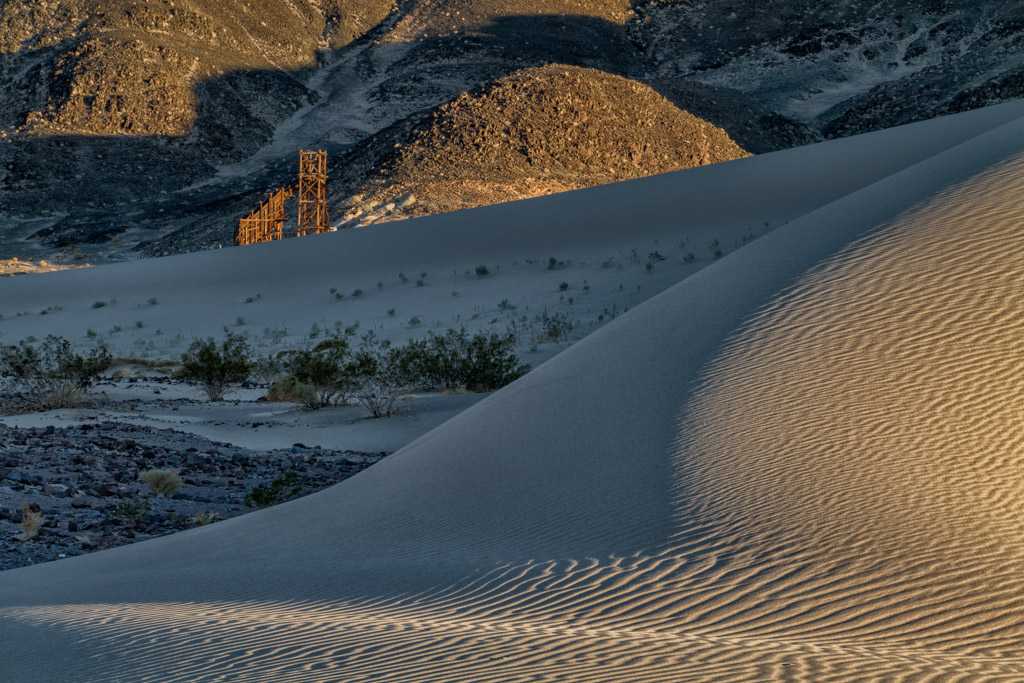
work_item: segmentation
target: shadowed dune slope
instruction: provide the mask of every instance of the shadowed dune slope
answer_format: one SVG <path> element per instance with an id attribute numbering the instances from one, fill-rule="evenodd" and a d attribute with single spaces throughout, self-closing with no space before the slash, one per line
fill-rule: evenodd
<path id="1" fill-rule="evenodd" d="M 1024 673 L 1024 503 L 1019 342 L 1024 332 L 1019 232 L 1024 171 L 1024 116 L 1018 116 L 815 208 L 645 303 L 378 465 L 328 491 L 272 509 L 167 538 L 0 575 L 0 637 L 11 646 L 0 673 L 18 681 L 345 681 L 1020 680 Z M 904 130 L 944 135 L 963 118 Z M 861 138 L 880 155 L 900 138 Z"/>

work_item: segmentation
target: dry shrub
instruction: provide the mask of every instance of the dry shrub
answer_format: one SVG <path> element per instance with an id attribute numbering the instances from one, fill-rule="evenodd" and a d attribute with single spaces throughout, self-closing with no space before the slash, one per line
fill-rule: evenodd
<path id="1" fill-rule="evenodd" d="M 20 539 L 25 541 L 33 539 L 37 537 L 44 523 L 44 519 L 41 508 L 36 504 L 25 504 L 22 508 L 22 518 L 20 524 L 22 531 Z"/>
<path id="2" fill-rule="evenodd" d="M 211 512 L 206 511 L 202 512 L 199 512 L 194 515 L 192 520 L 195 527 L 206 526 L 215 523 L 221 520 L 220 514 L 216 512 Z"/>
<path id="3" fill-rule="evenodd" d="M 150 490 L 154 493 L 166 497 L 171 497 L 177 492 L 183 483 L 177 471 L 173 470 L 152 469 L 140 473 L 139 479 L 149 486 Z"/>
<path id="4" fill-rule="evenodd" d="M 322 406 L 318 392 L 312 387 L 299 381 L 295 377 L 289 376 L 274 382 L 265 397 L 267 401 L 276 402 L 298 403 L 310 409 L 316 409 Z"/>

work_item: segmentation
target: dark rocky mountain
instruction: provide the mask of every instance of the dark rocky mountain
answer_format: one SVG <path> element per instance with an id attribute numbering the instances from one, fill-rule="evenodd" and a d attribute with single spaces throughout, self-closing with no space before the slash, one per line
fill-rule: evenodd
<path id="1" fill-rule="evenodd" d="M 377 206 L 417 196 L 399 215 L 451 209 L 694 165 L 696 159 L 719 160 L 746 151 L 759 153 L 980 106 L 1024 95 L 1024 6 L 1000 0 L 912 0 L 834 3 L 782 0 L 745 3 L 725 0 L 251 0 L 0 0 L 0 256 L 122 258 L 228 245 L 236 218 L 252 208 L 265 190 L 294 177 L 296 148 L 317 145 L 332 152 L 334 216 L 379 220 Z M 549 148 L 563 132 L 566 97 L 608 130 L 586 134 L 587 156 L 570 159 Z M 704 129 L 724 146 L 708 157 L 685 134 Z M 630 131 L 624 122 L 634 104 L 660 123 Z M 503 97 L 514 116 L 505 130 L 494 124 Z M 485 172 L 485 189 L 461 182 Z M 632 133 L 638 146 L 663 150 L 638 154 L 627 142 Z M 525 152 L 510 142 L 527 134 Z M 739 146 L 724 154 L 727 138 Z"/>

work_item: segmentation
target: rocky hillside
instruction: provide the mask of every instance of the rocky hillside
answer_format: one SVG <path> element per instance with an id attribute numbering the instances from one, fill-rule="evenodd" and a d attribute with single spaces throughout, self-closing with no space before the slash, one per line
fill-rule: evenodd
<path id="1" fill-rule="evenodd" d="M 7 133 L 186 136 L 196 130 L 199 119 L 220 120 L 224 128 L 237 128 L 239 139 L 254 132 L 248 129 L 256 120 L 271 128 L 307 94 L 302 71 L 316 66 L 317 49 L 343 46 L 380 22 L 393 7 L 390 1 L 297 0 L 282 2 L 199 0 L 62 0 L 53 3 L 34 0 L 7 0 L 0 4 L 0 80 L 5 92 L 0 125 Z M 248 105 L 259 86 L 284 93 L 276 111 Z"/>
<path id="2" fill-rule="evenodd" d="M 593 110 L 593 119 L 611 127 L 607 136 L 594 131 L 591 166 L 536 145 L 547 136 L 555 145 L 567 123 L 554 113 L 565 97 L 621 115 L 632 105 L 612 100 L 642 92 L 646 105 L 672 103 L 664 121 L 689 114 L 725 132 L 740 148 L 759 153 L 968 109 L 1024 95 L 1024 5 L 998 0 L 908 0 L 832 3 L 779 0 L 745 3 L 724 0 L 266 0 L 1 0 L 0 13 L 0 257 L 103 260 L 208 248 L 229 244 L 236 218 L 252 209 L 266 189 L 291 180 L 299 147 L 326 147 L 335 161 L 335 217 L 362 208 L 364 218 L 412 191 L 418 198 L 414 213 L 473 205 L 665 170 L 667 161 L 635 152 L 625 141 L 632 134 L 639 146 L 658 139 L 659 132 L 638 126 L 632 131 Z M 529 151 L 518 150 L 470 113 L 494 105 L 503 89 L 525 87 L 546 106 L 516 108 L 510 134 L 529 137 Z M 687 149 L 660 141 L 676 168 L 703 154 L 699 142 Z M 536 69 L 555 63 L 576 76 L 565 80 L 540 78 Z M 429 179 L 426 168 L 442 169 L 445 175 Z M 495 153 L 484 159 L 479 143 Z M 574 91 L 541 93 L 542 87 Z"/>
<path id="3" fill-rule="evenodd" d="M 694 80 L 710 86 L 729 88 L 766 103 L 777 112 L 815 126 L 827 137 L 855 134 L 1024 96 L 1024 4 L 999 0 L 895 0 L 883 3 L 861 0 L 838 3 L 812 3 L 789 0 L 766 0 L 754 3 L 715 1 L 695 3 L 684 0 L 641 0 L 636 2 L 637 18 L 633 28 L 647 68 L 666 80 Z"/>
<path id="4" fill-rule="evenodd" d="M 647 85 L 596 70 L 562 65 L 553 65 L 516 72 L 478 91 L 463 94 L 422 117 L 408 119 L 359 145 L 337 163 L 339 179 L 335 191 L 346 210 L 346 225 L 364 225 L 382 220 L 441 212 L 507 201 L 735 159 L 747 154 L 721 129 L 675 106 Z"/>

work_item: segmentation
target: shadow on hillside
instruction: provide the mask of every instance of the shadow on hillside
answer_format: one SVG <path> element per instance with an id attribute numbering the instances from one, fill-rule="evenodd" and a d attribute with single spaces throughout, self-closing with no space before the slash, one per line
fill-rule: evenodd
<path id="1" fill-rule="evenodd" d="M 208 248 L 229 243 L 237 218 L 255 207 L 265 190 L 294 178 L 294 156 L 273 160 L 257 173 L 191 189 L 214 175 L 218 165 L 246 158 L 272 139 L 277 123 L 319 98 L 301 82 L 309 73 L 249 69 L 225 74 L 196 84 L 196 121 L 188 135 L 151 137 L 54 135 L 0 141 L 0 213 L 23 216 L 56 215 L 54 225 L 30 236 L 58 249 L 102 244 L 95 251 L 134 248 L 152 254 Z M 385 108 L 389 102 L 421 102 L 420 112 L 447 101 L 467 87 L 472 88 L 521 69 L 555 62 L 597 68 L 628 77 L 636 72 L 640 58 L 623 25 L 587 16 L 554 15 L 500 17 L 477 29 L 404 44 L 401 59 L 389 64 L 390 74 L 373 73 L 375 42 L 381 29 L 325 57 L 328 62 L 351 57 L 360 76 L 380 82 L 369 96 Z M 300 145 L 326 147 L 335 158 L 346 148 L 323 138 L 297 141 Z M 681 95 L 672 87 L 662 87 L 669 99 L 692 108 L 694 94 Z M 730 130 L 731 122 L 710 116 L 711 122 Z M 115 244 L 121 234 L 126 244 Z"/>

